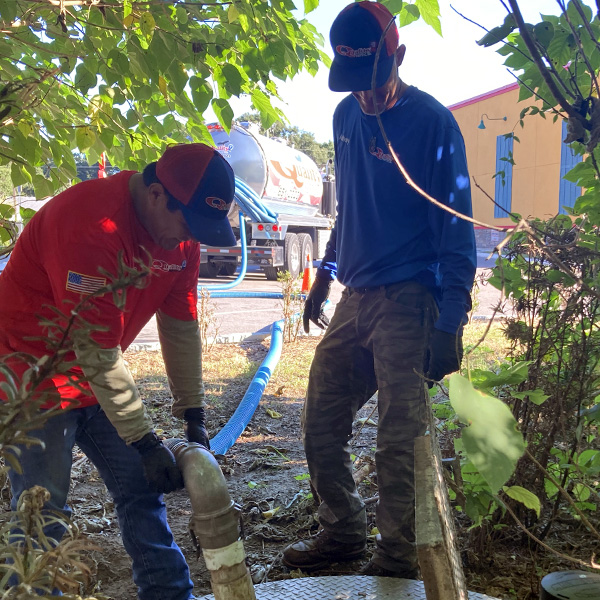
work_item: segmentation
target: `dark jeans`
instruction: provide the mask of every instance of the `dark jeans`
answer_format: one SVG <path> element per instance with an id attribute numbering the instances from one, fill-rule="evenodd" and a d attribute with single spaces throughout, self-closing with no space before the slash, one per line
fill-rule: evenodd
<path id="1" fill-rule="evenodd" d="M 303 440 L 312 482 L 322 501 L 318 512 L 321 525 L 338 541 L 357 542 L 366 537 L 366 517 L 364 505 L 357 492 L 353 479 L 349 445 L 355 414 L 373 394 L 378 390 L 378 420 L 376 463 L 379 494 L 376 516 L 379 533 L 373 562 L 394 572 L 416 569 L 414 486 L 414 438 L 425 432 L 425 383 L 417 373 L 422 373 L 425 353 L 437 312 L 435 301 L 425 287 L 413 282 L 404 282 L 374 289 L 360 290 L 345 289 L 313 360 L 303 414 Z"/>
<path id="2" fill-rule="evenodd" d="M 43 429 L 32 432 L 32 436 L 42 440 L 46 446 L 21 447 L 21 454 L 18 458 L 23 471 L 21 475 L 12 470 L 9 474 L 13 493 L 12 508 L 16 509 L 17 500 L 24 490 L 36 485 L 44 486 L 52 496 L 46 507 L 70 517 L 71 511 L 66 503 L 69 490 L 73 448 L 76 443 L 97 468 L 114 501 L 124 546 L 132 560 L 133 578 L 137 585 L 139 600 L 190 600 L 193 586 L 185 559 L 175 542 L 167 522 L 166 509 L 162 496 L 151 491 L 144 476 L 140 456 L 137 451 L 122 440 L 99 406 L 96 405 L 64 412 L 48 420 Z M 59 540 L 65 532 L 61 525 L 54 523 L 45 529 L 46 536 Z"/>

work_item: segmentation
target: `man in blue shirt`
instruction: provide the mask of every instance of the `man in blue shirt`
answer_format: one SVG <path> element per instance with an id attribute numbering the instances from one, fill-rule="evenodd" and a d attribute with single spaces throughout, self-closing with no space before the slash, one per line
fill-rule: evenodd
<path id="1" fill-rule="evenodd" d="M 321 500 L 318 513 L 322 529 L 315 537 L 292 544 L 285 549 L 283 562 L 294 569 L 315 570 L 337 561 L 357 559 L 366 552 L 366 512 L 353 480 L 349 445 L 354 417 L 367 400 L 378 391 L 378 425 L 376 461 L 379 498 L 376 515 L 378 530 L 374 555 L 361 572 L 370 575 L 417 578 L 418 568 L 415 544 L 414 441 L 426 428 L 426 386 L 459 369 L 462 356 L 462 330 L 471 307 L 470 292 L 477 267 L 473 225 L 456 214 L 472 215 L 470 188 L 463 138 L 452 114 L 431 96 L 402 81 L 397 73 L 407 49 L 399 44 L 398 31 L 388 10 L 377 2 L 364 1 L 349 5 L 338 15 L 329 33 L 334 55 L 328 83 L 332 90 L 353 92 L 338 105 L 333 120 L 338 206 L 336 224 L 305 306 L 304 325 L 307 330 L 310 321 L 327 330 L 316 351 L 311 368 L 302 426 L 304 445 L 312 482 Z M 346 286 L 330 324 L 322 309 L 334 277 Z M 384 139 L 384 134 L 415 185 L 454 212 L 441 209 L 406 182 Z M 376 64 L 376 51 L 384 32 L 381 50 Z M 370 83 L 376 65 L 375 91 Z M 383 129 L 376 120 L 379 112 Z"/>

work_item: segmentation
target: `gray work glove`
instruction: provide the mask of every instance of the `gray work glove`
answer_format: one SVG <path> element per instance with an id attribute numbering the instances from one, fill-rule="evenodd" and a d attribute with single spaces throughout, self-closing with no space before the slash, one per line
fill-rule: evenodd
<path id="1" fill-rule="evenodd" d="M 449 374 L 459 370 L 463 355 L 463 349 L 462 336 L 452 334 L 436 329 L 434 329 L 426 355 L 425 359 L 424 370 L 425 377 L 429 380 L 429 388 L 433 385 L 432 381 L 439 381 Z"/>
<path id="2" fill-rule="evenodd" d="M 210 445 L 208 433 L 205 424 L 205 409 L 201 407 L 196 407 L 185 410 L 184 415 L 185 424 L 184 425 L 184 431 L 188 442 L 194 442 L 203 445 L 206 449 L 210 450 Z"/>
<path id="3" fill-rule="evenodd" d="M 322 329 L 326 328 L 329 324 L 329 319 L 325 314 L 323 310 L 324 305 L 328 298 L 330 291 L 332 281 L 326 278 L 317 276 L 310 290 L 304 306 L 303 319 L 304 331 L 309 334 L 310 322 L 311 321 Z"/>
<path id="4" fill-rule="evenodd" d="M 140 454 L 142 459 L 145 476 L 152 490 L 158 493 L 168 493 L 184 487 L 184 483 L 182 474 L 178 467 L 174 456 L 170 450 L 164 445 L 154 432 L 149 432 L 139 440 L 131 444 Z"/>

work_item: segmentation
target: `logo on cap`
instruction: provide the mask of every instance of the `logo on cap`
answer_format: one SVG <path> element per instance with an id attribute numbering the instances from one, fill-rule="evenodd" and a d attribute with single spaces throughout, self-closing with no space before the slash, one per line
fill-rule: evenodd
<path id="1" fill-rule="evenodd" d="M 369 56 L 376 53 L 377 47 L 377 43 L 372 41 L 370 47 L 366 48 L 362 48 L 354 49 L 349 46 L 345 45 L 338 45 L 335 49 L 338 54 L 346 57 L 353 58 Z"/>
<path id="2" fill-rule="evenodd" d="M 216 197 L 207 197 L 205 201 L 210 207 L 215 208 L 221 210 L 227 210 L 228 208 L 228 203 L 223 200 L 223 199 Z"/>

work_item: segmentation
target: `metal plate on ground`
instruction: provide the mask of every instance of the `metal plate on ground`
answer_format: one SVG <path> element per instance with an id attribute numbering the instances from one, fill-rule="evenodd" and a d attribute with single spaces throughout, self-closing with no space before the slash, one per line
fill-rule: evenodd
<path id="1" fill-rule="evenodd" d="M 365 576 L 353 576 L 309 577 L 277 581 L 255 585 L 256 600 L 288 600 L 292 598 L 296 600 L 426 600 L 423 582 L 403 579 Z M 489 596 L 469 591 L 468 596 L 469 600 L 497 600 Z M 197 600 L 214 600 L 214 595 L 205 595 Z"/>

